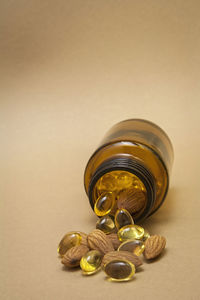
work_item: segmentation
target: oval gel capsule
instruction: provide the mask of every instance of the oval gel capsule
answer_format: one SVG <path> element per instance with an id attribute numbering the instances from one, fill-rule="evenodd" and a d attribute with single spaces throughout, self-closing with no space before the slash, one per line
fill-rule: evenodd
<path id="1" fill-rule="evenodd" d="M 119 209 L 116 211 L 115 218 L 115 224 L 118 230 L 123 227 L 127 225 L 131 225 L 135 223 L 134 222 L 132 217 L 128 211 L 129 210 L 123 209 Z"/>
<path id="2" fill-rule="evenodd" d="M 90 275 L 95 273 L 100 270 L 101 266 L 102 256 L 103 258 L 102 253 L 101 253 L 97 250 L 92 250 L 88 252 L 81 258 L 80 265 L 80 266 L 84 275 Z"/>
<path id="3" fill-rule="evenodd" d="M 97 221 L 96 225 L 96 229 L 102 230 L 105 234 L 109 234 L 114 231 L 115 227 L 115 224 L 113 218 L 108 215 L 106 215 L 102 217 Z"/>
<path id="4" fill-rule="evenodd" d="M 103 216 L 110 213 L 113 207 L 115 202 L 115 198 L 113 193 L 112 192 L 108 192 L 101 195 L 100 196 L 95 203 L 94 208 L 94 210 L 97 216 Z"/>
<path id="5" fill-rule="evenodd" d="M 82 239 L 81 233 L 74 231 L 75 232 L 70 232 L 65 235 L 60 242 L 57 249 L 58 254 L 62 257 L 69 249 L 80 244 Z"/>
<path id="6" fill-rule="evenodd" d="M 131 279 L 135 273 L 135 266 L 131 263 L 125 260 L 113 260 L 109 262 L 104 266 L 104 270 L 109 279 L 116 281 L 127 281 Z"/>
<path id="7" fill-rule="evenodd" d="M 118 247 L 118 251 L 128 251 L 135 254 L 135 255 L 140 256 L 143 252 L 145 248 L 145 247 L 143 242 L 139 240 L 128 240 L 124 242 Z"/>
<path id="8" fill-rule="evenodd" d="M 129 225 L 122 227 L 118 232 L 118 236 L 119 240 L 123 242 L 123 241 L 131 239 L 139 239 L 139 240 L 143 238 L 144 234 L 144 228 L 141 227 L 137 225 Z"/>
<path id="9" fill-rule="evenodd" d="M 133 186 L 133 174 L 130 173 L 125 171 L 121 171 L 119 175 L 118 174 L 117 179 L 118 189 L 125 189 L 129 188 Z"/>
<path id="10" fill-rule="evenodd" d="M 100 179 L 97 185 L 98 189 L 101 191 L 115 191 L 117 188 L 117 182 L 115 176 L 114 176 L 110 173 L 106 173 L 108 174 L 104 174 Z"/>

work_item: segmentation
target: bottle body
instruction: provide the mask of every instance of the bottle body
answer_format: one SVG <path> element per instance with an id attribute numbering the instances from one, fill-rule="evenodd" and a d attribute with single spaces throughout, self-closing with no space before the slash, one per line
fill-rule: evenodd
<path id="1" fill-rule="evenodd" d="M 171 142 L 165 132 L 159 127 L 151 122 L 140 119 L 129 119 L 116 124 L 108 131 L 99 147 L 94 153 L 89 160 L 85 170 L 84 179 L 85 189 L 93 209 L 95 202 L 101 193 L 113 191 L 116 193 L 116 202 L 119 193 L 125 189 L 134 189 L 140 192 L 138 197 L 143 197 L 144 206 L 132 216 L 136 220 L 140 220 L 145 218 L 155 212 L 163 202 L 167 193 L 169 182 L 169 178 L 173 162 L 173 150 Z"/>

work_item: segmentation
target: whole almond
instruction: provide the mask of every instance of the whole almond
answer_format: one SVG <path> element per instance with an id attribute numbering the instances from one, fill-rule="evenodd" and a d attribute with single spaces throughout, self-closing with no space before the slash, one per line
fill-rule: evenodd
<path id="1" fill-rule="evenodd" d="M 83 245 L 88 247 L 87 240 L 87 234 L 82 232 L 79 232 L 79 233 L 81 236 L 81 240 L 80 245 Z"/>
<path id="2" fill-rule="evenodd" d="M 83 245 L 77 245 L 79 246 L 75 246 L 69 249 L 62 258 L 61 263 L 70 268 L 76 267 L 79 266 L 81 258 L 89 251 L 89 248 L 87 246 Z"/>
<path id="3" fill-rule="evenodd" d="M 147 259 L 152 259 L 156 257 L 161 254 L 161 253 L 164 249 L 166 245 L 166 241 L 165 237 L 157 235 L 154 235 L 150 237 L 145 241 L 145 249 L 143 253 L 144 257 Z"/>
<path id="4" fill-rule="evenodd" d="M 113 260 L 120 260 L 120 259 L 129 261 L 133 264 L 134 264 L 136 268 L 143 264 L 140 258 L 134 254 L 130 252 L 126 251 L 112 251 L 107 253 L 106 253 L 103 258 L 102 262 L 102 266 L 103 266 L 109 262 Z"/>
<path id="5" fill-rule="evenodd" d="M 130 214 L 133 214 L 139 211 L 144 207 L 145 203 L 145 196 L 143 192 L 140 190 L 133 189 L 126 191 L 122 191 L 119 196 L 117 203 L 118 208 L 121 209 L 123 208 L 129 211 Z"/>
<path id="6" fill-rule="evenodd" d="M 113 251 L 114 249 L 113 245 L 111 241 L 106 234 L 102 231 L 98 229 L 94 229 L 87 237 L 87 241 L 89 248 L 96 250 L 98 250 L 102 253 L 104 254 L 110 251 Z"/>
<path id="7" fill-rule="evenodd" d="M 107 236 L 110 240 L 112 243 L 115 250 L 117 250 L 119 246 L 121 243 L 119 239 L 118 240 L 118 235 L 115 233 L 110 233 L 112 234 L 108 234 Z"/>

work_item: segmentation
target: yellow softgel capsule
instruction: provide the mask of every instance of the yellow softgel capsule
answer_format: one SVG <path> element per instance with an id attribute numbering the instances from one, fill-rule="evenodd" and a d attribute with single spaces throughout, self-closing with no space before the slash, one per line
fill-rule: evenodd
<path id="1" fill-rule="evenodd" d="M 104 266 L 104 270 L 109 279 L 113 281 L 126 281 L 131 280 L 133 276 L 135 273 L 135 267 L 131 262 L 124 260 L 113 260 L 109 262 Z"/>
<path id="2" fill-rule="evenodd" d="M 96 225 L 96 229 L 102 230 L 105 234 L 108 234 L 114 231 L 115 227 L 115 225 L 114 221 L 112 217 L 108 215 L 106 215 L 102 217 L 97 221 Z"/>
<path id="3" fill-rule="evenodd" d="M 123 242 L 124 241 L 132 239 L 139 239 L 139 240 L 143 238 L 144 234 L 144 228 L 141 227 L 137 225 L 129 225 L 122 227 L 118 232 L 118 236 L 119 240 Z"/>
<path id="4" fill-rule="evenodd" d="M 145 248 L 144 243 L 142 241 L 138 240 L 128 240 L 124 242 L 118 247 L 118 249 L 116 250 L 121 251 L 128 251 L 135 254 L 135 255 L 140 256 L 143 252 Z"/>
<path id="5" fill-rule="evenodd" d="M 95 273 L 101 269 L 101 264 L 103 256 L 98 250 L 92 250 L 88 252 L 81 258 L 80 264 L 81 270 L 82 268 L 82 273 L 85 275 L 90 275 Z"/>
<path id="6" fill-rule="evenodd" d="M 142 239 L 144 241 L 150 237 L 150 236 L 149 232 L 145 229 L 144 231 L 144 235 Z"/>
<path id="7" fill-rule="evenodd" d="M 100 179 L 97 185 L 97 188 L 102 191 L 115 191 L 117 189 L 116 180 L 115 175 L 114 177 L 111 173 L 107 173 L 103 175 Z"/>
<path id="8" fill-rule="evenodd" d="M 99 196 L 99 197 L 96 201 L 94 206 L 94 210 L 97 216 L 103 216 L 107 214 L 109 214 L 113 207 L 115 202 L 115 197 L 113 193 L 112 192 L 108 192 Z"/>
<path id="9" fill-rule="evenodd" d="M 57 249 L 58 254 L 62 257 L 69 249 L 80 244 L 82 239 L 82 237 L 80 233 L 75 231 L 71 232 L 70 232 L 65 235 L 60 242 Z"/>
<path id="10" fill-rule="evenodd" d="M 130 173 L 125 171 L 121 171 L 116 178 L 117 180 L 118 189 L 125 189 L 130 188 L 133 184 L 133 175 Z"/>
<path id="11" fill-rule="evenodd" d="M 115 224 L 118 230 L 123 227 L 127 225 L 131 225 L 135 223 L 134 222 L 132 217 L 128 211 L 129 210 L 123 209 L 119 209 L 116 211 L 115 218 Z"/>
<path id="12" fill-rule="evenodd" d="M 133 186 L 131 186 L 135 189 L 139 190 L 146 191 L 144 184 L 143 184 L 139 178 L 135 177 L 133 180 Z"/>

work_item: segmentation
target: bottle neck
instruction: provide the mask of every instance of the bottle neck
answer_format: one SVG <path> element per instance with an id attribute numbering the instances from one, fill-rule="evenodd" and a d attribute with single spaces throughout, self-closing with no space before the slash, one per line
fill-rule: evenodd
<path id="1" fill-rule="evenodd" d="M 121 170 L 129 172 L 137 176 L 143 183 L 146 189 L 146 205 L 142 213 L 134 218 L 135 221 L 140 221 L 148 217 L 150 214 L 154 205 L 155 201 L 156 190 L 155 185 L 155 181 L 150 171 L 140 162 L 134 159 L 121 157 L 117 157 L 105 161 L 97 168 L 91 179 L 89 186 L 88 194 L 90 203 L 93 209 L 94 207 L 93 190 L 98 180 L 105 174 L 112 171 Z"/>

